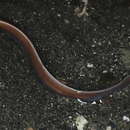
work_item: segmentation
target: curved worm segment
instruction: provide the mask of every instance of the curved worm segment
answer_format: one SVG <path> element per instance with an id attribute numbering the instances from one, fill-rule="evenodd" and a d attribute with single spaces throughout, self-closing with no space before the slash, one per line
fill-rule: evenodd
<path id="1" fill-rule="evenodd" d="M 73 89 L 57 80 L 53 75 L 51 75 L 43 64 L 37 52 L 32 43 L 29 39 L 24 33 L 14 26 L 6 22 L 0 20 L 0 28 L 3 29 L 8 32 L 15 36 L 18 39 L 25 49 L 30 57 L 32 64 L 36 71 L 39 77 L 41 78 L 42 82 L 44 82 L 50 87 L 58 93 L 65 96 L 74 98 L 78 98 L 84 101 L 89 102 L 90 102 L 101 99 L 102 97 L 106 96 L 111 93 L 118 90 L 118 91 L 126 87 L 130 84 L 130 76 L 126 77 L 124 80 L 117 84 L 109 88 L 101 90 L 95 91 L 79 91 L 75 89 Z"/>

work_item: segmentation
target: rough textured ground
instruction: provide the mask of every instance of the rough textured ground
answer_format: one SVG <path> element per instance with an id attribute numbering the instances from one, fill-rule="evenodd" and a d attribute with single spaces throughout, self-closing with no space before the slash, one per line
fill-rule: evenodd
<path id="1" fill-rule="evenodd" d="M 83 90 L 92 90 L 110 87 L 110 85 L 117 83 L 127 75 L 129 74 L 130 62 L 129 54 L 130 34 L 130 3 L 126 0 L 117 0 L 113 1 L 109 0 L 94 0 L 90 1 L 88 10 L 89 16 L 78 17 L 73 13 L 77 5 L 74 1 L 71 4 L 70 1 L 46 0 L 0 0 L 0 19 L 11 23 L 19 28 L 29 36 L 37 50 L 43 62 L 51 73 L 56 77 L 72 87 Z M 59 95 L 50 90 L 46 85 L 41 83 L 31 64 L 31 63 L 26 53 L 18 41 L 4 31 L 0 30 L 0 111 L 0 130 L 22 130 L 30 126 L 37 130 L 40 128 L 47 130 L 76 130 L 76 118 L 80 115 L 84 116 L 88 122 L 84 130 L 106 130 L 107 126 L 111 126 L 112 130 L 130 130 L 130 122 L 123 121 L 123 116 L 130 117 L 129 88 L 117 93 L 116 93 L 102 101 L 102 103 L 92 104 L 83 104 L 74 99 L 66 98 Z"/>

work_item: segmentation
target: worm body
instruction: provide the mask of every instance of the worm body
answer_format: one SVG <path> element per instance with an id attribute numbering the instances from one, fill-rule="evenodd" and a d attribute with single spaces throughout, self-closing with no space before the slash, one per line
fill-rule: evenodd
<path id="1" fill-rule="evenodd" d="M 32 43 L 29 39 L 24 33 L 14 26 L 6 22 L 0 20 L 0 28 L 10 33 L 19 40 L 21 45 L 25 48 L 28 54 L 29 55 L 32 62 L 32 64 L 41 80 L 44 82 L 55 91 L 60 94 L 65 96 L 74 98 L 78 98 L 85 101 L 90 102 L 88 101 L 93 101 L 101 99 L 101 98 L 110 94 L 114 92 L 122 89 L 126 87 L 130 84 L 130 76 L 128 76 L 123 80 L 117 84 L 109 88 L 101 90 L 95 91 L 81 91 L 71 88 L 64 84 L 63 84 L 59 81 L 51 74 L 48 71 L 42 62 L 37 52 Z"/>

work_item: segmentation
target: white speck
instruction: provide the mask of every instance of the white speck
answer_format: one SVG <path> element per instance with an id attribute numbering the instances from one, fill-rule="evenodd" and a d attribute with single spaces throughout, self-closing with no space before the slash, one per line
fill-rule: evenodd
<path id="1" fill-rule="evenodd" d="M 103 44 L 100 42 L 98 42 L 98 45 L 101 46 Z"/>
<path id="2" fill-rule="evenodd" d="M 112 57 L 114 54 L 115 53 L 111 53 Z"/>
<path id="3" fill-rule="evenodd" d="M 123 24 L 120 26 L 124 28 L 126 26 Z"/>
<path id="4" fill-rule="evenodd" d="M 79 99 L 76 100 L 81 103 L 81 105 L 87 104 L 87 102 L 82 101 Z"/>
<path id="5" fill-rule="evenodd" d="M 96 102 L 94 101 L 90 104 L 96 104 Z"/>
<path id="6" fill-rule="evenodd" d="M 123 116 L 123 121 L 130 122 L 130 118 L 126 116 Z"/>
<path id="7" fill-rule="evenodd" d="M 19 113 L 20 114 L 18 114 L 20 118 L 21 116 L 23 115 Z"/>
<path id="8" fill-rule="evenodd" d="M 72 119 L 72 116 L 69 116 L 69 119 Z"/>
<path id="9" fill-rule="evenodd" d="M 113 95 L 109 95 L 109 97 L 113 97 Z"/>
<path id="10" fill-rule="evenodd" d="M 79 39 L 76 39 L 76 42 L 79 42 Z"/>
<path id="11" fill-rule="evenodd" d="M 98 43 L 97 42 L 94 38 L 92 39 L 94 43 Z"/>
<path id="12" fill-rule="evenodd" d="M 111 126 L 107 126 L 106 129 L 107 130 L 111 130 L 112 129 Z"/>
<path id="13" fill-rule="evenodd" d="M 66 0 L 67 4 L 70 5 L 71 3 L 71 1 L 70 0 Z"/>
<path id="14" fill-rule="evenodd" d="M 50 106 L 53 107 L 54 106 L 53 103 L 50 103 Z"/>
<path id="15" fill-rule="evenodd" d="M 82 74 L 81 72 L 80 77 L 85 77 L 85 74 Z"/>
<path id="16" fill-rule="evenodd" d="M 93 64 L 89 63 L 87 65 L 88 68 L 93 68 L 95 66 Z"/>
<path id="17" fill-rule="evenodd" d="M 94 45 L 90 46 L 94 48 L 95 46 L 95 44 L 92 44 Z"/>
<path id="18" fill-rule="evenodd" d="M 61 17 L 61 14 L 57 14 L 58 17 Z"/>
<path id="19" fill-rule="evenodd" d="M 67 25 L 68 24 L 71 22 L 67 19 L 64 19 L 64 21 Z"/>
<path id="20" fill-rule="evenodd" d="M 103 103 L 102 100 L 99 100 L 100 103 Z"/>
<path id="21" fill-rule="evenodd" d="M 97 31 L 96 27 L 95 29 L 94 27 L 94 31 Z M 93 9 L 94 11 L 94 8 L 90 8 Z"/>
<path id="22" fill-rule="evenodd" d="M 51 8 L 51 10 L 55 10 L 55 8 Z"/>
<path id="23" fill-rule="evenodd" d="M 78 130 L 83 130 L 85 125 L 89 123 L 88 122 L 82 115 L 80 115 L 76 118 L 76 122 L 75 122 Z"/>
<path id="24" fill-rule="evenodd" d="M 114 71 L 113 70 L 113 68 L 110 68 L 110 72 Z"/>
<path id="25" fill-rule="evenodd" d="M 105 74 L 109 71 L 105 70 L 102 70 L 104 71 L 101 73 Z"/>
<path id="26" fill-rule="evenodd" d="M 4 104 L 1 106 L 4 108 L 7 106 Z"/>
<path id="27" fill-rule="evenodd" d="M 108 45 L 111 45 L 111 41 L 108 41 Z"/>
<path id="28" fill-rule="evenodd" d="M 36 15 L 38 13 L 34 11 L 33 14 L 34 15 Z"/>
<path id="29" fill-rule="evenodd" d="M 117 62 L 118 61 L 117 57 L 114 61 L 115 62 Z"/>
<path id="30" fill-rule="evenodd" d="M 98 53 L 94 52 L 93 52 L 94 55 Z"/>

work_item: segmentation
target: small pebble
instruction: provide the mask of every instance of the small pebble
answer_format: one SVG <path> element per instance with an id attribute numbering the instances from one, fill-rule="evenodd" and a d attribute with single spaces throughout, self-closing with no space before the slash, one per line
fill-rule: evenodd
<path id="1" fill-rule="evenodd" d="M 96 102 L 94 101 L 90 104 L 96 104 Z"/>
<path id="2" fill-rule="evenodd" d="M 109 71 L 105 70 L 102 70 L 104 71 L 101 73 L 105 74 Z"/>
<path id="3" fill-rule="evenodd" d="M 72 119 L 72 116 L 67 117 L 70 119 Z"/>
<path id="4" fill-rule="evenodd" d="M 58 17 L 61 17 L 61 14 L 57 14 Z"/>
<path id="5" fill-rule="evenodd" d="M 64 22 L 67 24 L 71 23 L 70 22 L 69 20 L 65 19 L 64 18 Z"/>
<path id="6" fill-rule="evenodd" d="M 81 105 L 87 104 L 87 102 L 85 102 L 79 99 L 76 100 L 81 103 Z"/>
<path id="7" fill-rule="evenodd" d="M 93 64 L 89 63 L 87 65 L 88 68 L 93 68 L 95 66 Z"/>
<path id="8" fill-rule="evenodd" d="M 106 129 L 107 130 L 112 130 L 111 126 L 107 126 Z"/>
<path id="9" fill-rule="evenodd" d="M 96 46 L 94 44 L 90 47 L 94 48 Z"/>
<path id="10" fill-rule="evenodd" d="M 99 100 L 100 103 L 103 103 L 102 100 Z"/>
<path id="11" fill-rule="evenodd" d="M 110 96 L 109 94 L 109 97 L 113 97 L 112 93 Z"/>
<path id="12" fill-rule="evenodd" d="M 111 41 L 110 42 L 109 40 L 108 45 L 111 45 Z"/>
<path id="13" fill-rule="evenodd" d="M 126 116 L 123 116 L 123 121 L 130 122 L 130 118 Z"/>
<path id="14" fill-rule="evenodd" d="M 100 42 L 98 42 L 98 45 L 101 46 L 103 44 Z"/>
<path id="15" fill-rule="evenodd" d="M 94 52 L 93 52 L 94 55 L 98 53 Z"/>
<path id="16" fill-rule="evenodd" d="M 86 124 L 88 124 L 88 121 L 81 115 L 80 115 L 76 118 L 76 122 L 75 122 L 78 130 L 83 130 Z"/>
<path id="17" fill-rule="evenodd" d="M 124 28 L 126 26 L 123 24 L 120 26 Z"/>

